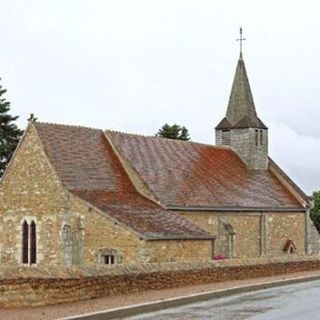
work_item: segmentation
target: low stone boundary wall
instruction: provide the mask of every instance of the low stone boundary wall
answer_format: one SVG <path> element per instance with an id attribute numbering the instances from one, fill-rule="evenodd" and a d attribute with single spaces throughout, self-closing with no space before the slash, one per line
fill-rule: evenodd
<path id="1" fill-rule="evenodd" d="M 320 270 L 320 260 L 301 259 L 294 261 L 276 261 L 269 263 L 240 263 L 236 264 L 237 261 L 232 261 L 217 263 L 213 263 L 197 264 L 194 268 L 178 266 L 164 267 L 162 271 L 159 266 L 153 270 L 142 272 L 140 268 L 136 267 L 136 272 L 118 272 L 101 275 L 80 275 L 72 277 L 27 277 L 0 279 L 0 306 L 5 307 L 34 306 L 63 303 L 81 300 L 90 299 L 112 295 L 126 294 L 149 290 L 165 289 L 182 286 L 218 282 L 230 280 L 239 280 L 253 278 L 264 277 L 303 271 Z M 151 268 L 144 266 L 145 269 Z"/>

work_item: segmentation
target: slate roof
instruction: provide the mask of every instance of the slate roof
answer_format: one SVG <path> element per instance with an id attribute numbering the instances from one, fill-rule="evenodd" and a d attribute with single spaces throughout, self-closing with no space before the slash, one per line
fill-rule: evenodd
<path id="1" fill-rule="evenodd" d="M 172 239 L 192 239 L 213 238 L 210 234 L 198 227 L 188 220 L 183 218 L 177 214 L 163 208 L 139 194 L 133 186 L 106 138 L 102 130 L 81 127 L 39 123 L 34 124 L 49 159 L 60 179 L 67 189 L 107 214 L 117 221 L 127 226 L 143 237 L 149 239 L 161 239 L 165 238 Z"/>
<path id="2" fill-rule="evenodd" d="M 151 190 L 165 207 L 190 207 L 239 208 L 264 208 L 268 209 L 301 208 L 302 206 L 274 175 L 268 170 L 249 170 L 245 164 L 231 149 L 190 142 L 166 139 L 157 137 L 150 137 L 107 131 L 106 133 L 122 156 L 130 162 L 143 180 L 147 183 Z"/>
<path id="3" fill-rule="evenodd" d="M 241 52 L 238 62 L 234 78 L 229 100 L 226 117 L 219 123 L 216 129 L 246 128 L 250 128 L 267 129 L 266 125 L 259 119 L 257 115 L 253 98 L 244 62 L 243 57 Z"/>

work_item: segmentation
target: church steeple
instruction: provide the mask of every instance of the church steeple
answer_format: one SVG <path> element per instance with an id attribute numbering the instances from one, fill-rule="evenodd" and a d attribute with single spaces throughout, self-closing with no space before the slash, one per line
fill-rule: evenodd
<path id="1" fill-rule="evenodd" d="M 219 124 L 216 129 L 246 128 L 251 128 L 268 129 L 259 118 L 258 118 L 249 82 L 247 74 L 243 57 L 242 53 L 241 51 L 237 66 L 229 99 L 226 116 Z"/>
<path id="2" fill-rule="evenodd" d="M 250 169 L 266 170 L 268 166 L 268 133 L 267 128 L 262 121 L 258 118 L 248 78 L 242 52 L 242 41 L 245 40 L 242 36 L 242 29 L 240 28 L 240 42 L 240 56 L 238 62 L 229 99 L 226 115 L 216 128 L 216 144 L 229 146 L 245 161 Z"/>

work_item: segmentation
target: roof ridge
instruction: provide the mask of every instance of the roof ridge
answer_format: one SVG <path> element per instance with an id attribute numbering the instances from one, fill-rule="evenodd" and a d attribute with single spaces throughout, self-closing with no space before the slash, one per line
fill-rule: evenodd
<path id="1" fill-rule="evenodd" d="M 76 128 L 83 129 L 87 129 L 91 130 L 102 131 L 103 133 L 103 129 L 96 128 L 87 126 L 77 125 L 73 125 L 57 123 L 45 122 L 40 121 L 36 121 L 32 123 L 36 126 L 39 124 L 40 125 L 47 125 L 59 127 Z"/>
<path id="2" fill-rule="evenodd" d="M 191 141 L 176 139 L 172 139 L 163 137 L 159 137 L 154 135 L 148 135 L 136 133 L 125 132 L 117 130 L 105 129 L 101 129 L 87 126 L 75 125 L 57 123 L 47 122 L 37 121 L 32 123 L 36 126 L 39 124 L 40 125 L 48 125 L 58 127 L 74 128 L 85 129 L 100 131 L 108 134 L 109 133 L 113 133 L 123 135 L 139 137 L 152 139 L 155 140 L 161 139 L 167 141 L 174 141 L 178 143 L 187 143 L 196 145 L 200 145 L 210 147 L 214 149 L 231 150 L 232 152 L 232 149 L 228 146 L 220 146 L 212 145 L 208 143 L 201 142 Z"/>
<path id="3" fill-rule="evenodd" d="M 157 140 L 174 141 L 178 143 L 190 144 L 199 145 L 210 147 L 211 147 L 214 149 L 218 149 L 229 150 L 234 151 L 229 147 L 231 146 L 224 146 L 226 145 L 220 146 L 212 145 L 208 143 L 192 141 L 182 140 L 178 139 L 174 139 L 156 136 L 147 135 L 135 133 L 131 133 L 114 130 L 105 129 L 107 130 L 103 131 L 107 134 L 109 133 L 113 133 L 123 135 L 139 137 L 146 138 L 150 138 L 154 140 Z"/>

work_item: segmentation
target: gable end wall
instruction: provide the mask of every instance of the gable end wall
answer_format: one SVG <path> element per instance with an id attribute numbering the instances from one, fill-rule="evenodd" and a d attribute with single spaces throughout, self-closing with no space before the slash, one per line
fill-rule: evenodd
<path id="1" fill-rule="evenodd" d="M 59 219 L 65 210 L 65 202 L 63 189 L 60 183 L 50 165 L 42 148 L 41 143 L 33 126 L 29 126 L 22 142 L 16 152 L 0 185 L 0 223 L 2 231 L 0 237 L 2 248 L 0 255 L 2 264 L 18 265 L 21 264 L 22 222 L 25 218 L 29 223 L 32 219 L 36 221 L 38 250 L 37 260 L 38 264 L 48 261 L 54 264 L 61 264 L 60 244 L 52 234 L 58 234 Z M 47 230 L 51 230 L 50 234 Z"/>

